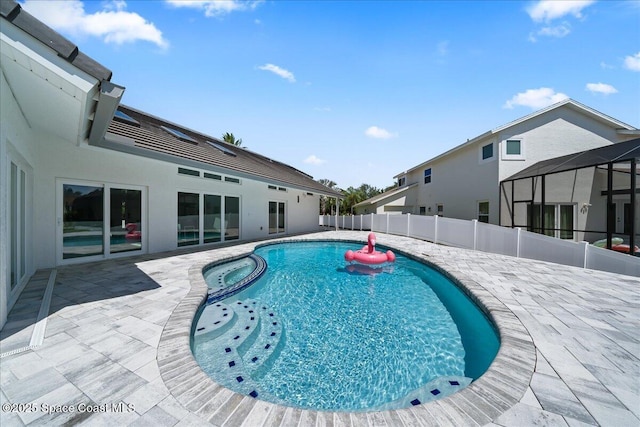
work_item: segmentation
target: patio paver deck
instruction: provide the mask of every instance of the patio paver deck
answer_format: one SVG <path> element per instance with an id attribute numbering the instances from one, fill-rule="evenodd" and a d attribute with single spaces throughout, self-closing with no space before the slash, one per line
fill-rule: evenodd
<path id="1" fill-rule="evenodd" d="M 204 296 L 199 271 L 205 263 L 250 252 L 258 243 L 248 243 L 202 251 L 140 256 L 58 268 L 43 346 L 0 358 L 0 404 L 28 404 L 22 412 L 0 411 L 0 426 L 56 424 L 109 425 L 309 425 L 418 425 L 567 425 L 640 426 L 640 303 L 638 278 L 448 247 L 399 236 L 378 234 L 378 242 L 437 264 L 474 292 L 497 321 L 504 343 L 498 360 L 482 378 L 463 391 L 442 400 L 404 410 L 353 414 L 309 411 L 268 404 L 221 388 L 193 366 L 188 347 L 188 327 Z M 47 279 L 48 270 L 35 274 L 23 301 L 16 304 L 0 337 L 0 354 L 17 349 L 26 344 L 39 308 L 32 297 Z M 330 239 L 365 241 L 367 232 L 329 231 L 281 240 Z M 67 404 L 75 412 L 63 412 Z M 46 408 L 55 410 L 50 414 L 42 411 Z"/>

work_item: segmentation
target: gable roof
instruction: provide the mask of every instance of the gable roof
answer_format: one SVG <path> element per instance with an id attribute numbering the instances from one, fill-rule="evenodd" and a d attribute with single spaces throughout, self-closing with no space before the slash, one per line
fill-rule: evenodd
<path id="1" fill-rule="evenodd" d="M 412 184 L 398 188 L 394 188 L 363 201 L 356 204 L 352 207 L 359 207 L 363 206 L 372 205 L 382 200 L 398 195 L 411 188 L 417 185 L 419 183 L 412 183 Z"/>
<path id="2" fill-rule="evenodd" d="M 115 117 L 110 123 L 104 141 L 97 145 L 117 150 L 220 173 L 228 174 L 285 186 L 293 187 L 328 196 L 342 198 L 342 193 L 329 188 L 316 181 L 309 175 L 288 165 L 243 148 L 229 144 L 218 139 L 148 114 L 133 108 L 122 105 L 117 108 L 135 121 Z M 167 128 L 177 130 L 178 135 L 166 130 Z M 181 132 L 184 136 L 180 137 Z"/>
<path id="3" fill-rule="evenodd" d="M 611 163 L 630 161 L 631 159 L 640 158 L 640 138 L 632 140 L 617 143 L 606 146 L 580 152 L 542 161 L 535 164 L 515 174 L 503 181 L 509 181 L 562 172 L 596 166 Z"/>
<path id="4" fill-rule="evenodd" d="M 486 132 L 435 157 L 394 176 L 395 179 L 414 170 L 419 169 L 427 165 L 467 147 L 498 133 L 556 109 L 566 106 L 582 113 L 596 120 L 604 123 L 616 129 L 620 130 L 621 135 L 639 130 L 632 126 L 613 118 L 572 99 L 568 98 L 564 100 L 510 122 Z"/>

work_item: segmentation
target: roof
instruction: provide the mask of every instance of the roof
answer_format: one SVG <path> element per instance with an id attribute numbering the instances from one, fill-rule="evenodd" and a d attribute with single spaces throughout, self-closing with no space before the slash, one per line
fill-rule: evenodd
<path id="1" fill-rule="evenodd" d="M 539 162 L 517 173 L 503 181 L 509 181 L 562 172 L 613 163 L 629 161 L 635 158 L 640 158 L 640 138 L 627 141 L 559 157 Z"/>
<path id="2" fill-rule="evenodd" d="M 374 204 L 383 199 L 397 195 L 417 185 L 417 182 L 409 185 L 401 187 L 397 187 L 377 195 L 373 197 L 358 203 L 352 207 L 357 207 Z"/>
<path id="3" fill-rule="evenodd" d="M 112 72 L 88 56 L 79 51 L 78 47 L 67 39 L 22 9 L 21 5 L 11 0 L 2 0 L 0 3 L 0 16 L 55 51 L 59 56 L 79 69 L 85 72 L 100 81 L 106 80 L 109 81 L 112 76 Z"/>
<path id="4" fill-rule="evenodd" d="M 342 193 L 329 188 L 316 181 L 309 175 L 288 165 L 243 148 L 229 144 L 218 139 L 153 116 L 133 108 L 122 105 L 117 109 L 134 119 L 135 123 L 121 118 L 114 118 L 109 125 L 105 138 L 107 147 L 142 155 L 222 173 L 298 188 L 325 195 L 342 198 Z M 167 131 L 163 127 L 178 130 L 178 135 Z"/>
<path id="5" fill-rule="evenodd" d="M 632 126 L 611 117 L 572 99 L 568 98 L 564 100 L 503 125 L 488 131 L 433 158 L 396 175 L 395 179 L 413 170 L 421 168 L 440 159 L 469 146 L 477 143 L 491 136 L 553 110 L 566 106 L 587 115 L 616 129 L 620 130 L 621 134 L 637 133 L 638 129 Z"/>

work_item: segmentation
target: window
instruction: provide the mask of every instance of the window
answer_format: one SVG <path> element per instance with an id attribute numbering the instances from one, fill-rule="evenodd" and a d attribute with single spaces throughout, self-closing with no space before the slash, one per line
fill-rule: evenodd
<path id="1" fill-rule="evenodd" d="M 490 143 L 482 147 L 482 160 L 487 160 L 493 158 L 493 143 Z"/>
<path id="2" fill-rule="evenodd" d="M 478 202 L 478 221 L 481 222 L 485 223 L 489 223 L 489 202 L 487 201 L 480 201 L 482 202 Z"/>
<path id="3" fill-rule="evenodd" d="M 216 180 L 221 181 L 222 177 L 220 175 L 204 172 L 204 178 Z"/>
<path id="4" fill-rule="evenodd" d="M 277 234 L 285 232 L 285 202 L 269 202 L 269 234 Z"/>
<path id="5" fill-rule="evenodd" d="M 161 126 L 161 130 L 162 129 L 174 136 L 183 141 L 188 142 L 195 144 L 197 144 L 197 141 L 183 132 L 179 130 L 166 126 Z"/>
<path id="6" fill-rule="evenodd" d="M 225 177 L 225 182 L 236 183 L 240 184 L 240 179 L 236 178 L 229 177 Z"/>
<path id="7" fill-rule="evenodd" d="M 404 186 L 406 181 L 406 177 L 403 177 L 398 179 L 398 187 Z"/>
<path id="8" fill-rule="evenodd" d="M 131 124 L 137 127 L 140 127 L 140 123 L 127 114 L 118 109 L 115 113 L 113 118 L 117 121 L 125 123 Z"/>
<path id="9" fill-rule="evenodd" d="M 110 188 L 110 227 L 109 231 L 110 237 L 110 253 L 116 253 L 142 250 L 142 191 L 130 189 Z"/>
<path id="10" fill-rule="evenodd" d="M 420 206 L 419 209 L 419 214 L 422 215 L 426 215 L 426 207 L 424 206 Z"/>
<path id="11" fill-rule="evenodd" d="M 221 196 L 205 194 L 204 197 L 204 222 L 203 226 L 204 230 L 204 234 L 203 239 L 204 243 L 212 243 L 221 241 L 222 224 L 221 223 L 222 218 L 221 213 L 221 204 L 222 206 Z"/>
<path id="12" fill-rule="evenodd" d="M 178 169 L 178 173 L 180 174 L 194 176 L 200 176 L 200 172 L 195 170 L 188 169 L 179 167 Z"/>
<path id="13" fill-rule="evenodd" d="M 203 243 L 211 243 L 239 239 L 240 219 L 240 210 L 239 197 L 215 195 L 209 194 L 178 192 L 178 233 L 177 246 L 197 245 Z M 224 219 L 222 215 L 224 211 Z"/>
<path id="14" fill-rule="evenodd" d="M 509 155 L 521 155 L 521 141 L 519 140 L 507 140 L 506 143 L 506 154 Z"/>
<path id="15" fill-rule="evenodd" d="M 574 239 L 574 216 L 575 205 L 569 204 L 545 204 L 544 209 L 544 234 L 551 237 L 572 240 Z M 534 232 L 541 233 L 542 231 L 540 204 L 534 204 L 532 212 L 531 205 L 527 205 L 528 230 Z"/>
<path id="16" fill-rule="evenodd" d="M 504 141 L 503 146 L 502 152 L 504 160 L 525 160 L 524 145 L 524 141 L 521 139 L 508 139 Z"/>
<path id="17" fill-rule="evenodd" d="M 440 216 L 444 216 L 444 211 L 443 204 L 437 204 L 437 215 Z"/>
<path id="18" fill-rule="evenodd" d="M 188 193 L 178 192 L 178 246 L 194 245 L 199 244 L 199 194 L 195 193 Z"/>
<path id="19" fill-rule="evenodd" d="M 224 240 L 234 240 L 239 239 L 240 214 L 240 210 L 239 197 L 225 196 L 225 236 Z"/>
<path id="20" fill-rule="evenodd" d="M 427 184 L 431 182 L 431 174 L 432 176 L 431 168 L 427 168 L 429 169 L 425 169 L 424 174 L 424 184 Z"/>
<path id="21" fill-rule="evenodd" d="M 269 185 L 268 184 L 268 188 L 271 190 L 277 190 L 277 186 Z"/>
<path id="22" fill-rule="evenodd" d="M 210 141 L 206 141 L 209 145 L 226 154 L 231 156 L 236 157 L 236 155 L 234 152 L 220 144 Z"/>

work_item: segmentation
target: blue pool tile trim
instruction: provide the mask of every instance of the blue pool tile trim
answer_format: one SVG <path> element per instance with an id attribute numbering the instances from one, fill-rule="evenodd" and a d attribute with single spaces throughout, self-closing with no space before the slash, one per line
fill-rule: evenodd
<path id="1" fill-rule="evenodd" d="M 454 386 L 458 386 L 461 384 L 457 381 L 449 381 L 450 385 Z"/>
<path id="2" fill-rule="evenodd" d="M 441 393 L 438 389 L 435 389 L 430 391 L 432 395 L 436 396 Z"/>
<path id="3" fill-rule="evenodd" d="M 255 269 L 243 279 L 230 287 L 218 290 L 208 290 L 207 304 L 212 304 L 230 296 L 235 295 L 253 284 L 266 272 L 267 266 L 267 262 L 260 256 L 255 254 L 251 254 L 247 256 L 254 261 L 256 265 Z M 217 264 L 212 264 L 203 269 L 204 272 L 211 268 L 212 268 Z M 238 304 L 242 304 L 240 301 Z"/>
<path id="4" fill-rule="evenodd" d="M 410 402 L 413 406 L 416 406 L 421 404 L 421 403 L 419 399 L 415 399 Z"/>
<path id="5" fill-rule="evenodd" d="M 249 393 L 249 397 L 250 396 L 254 398 L 257 398 L 258 394 L 258 392 L 254 390 L 253 391 Z"/>

